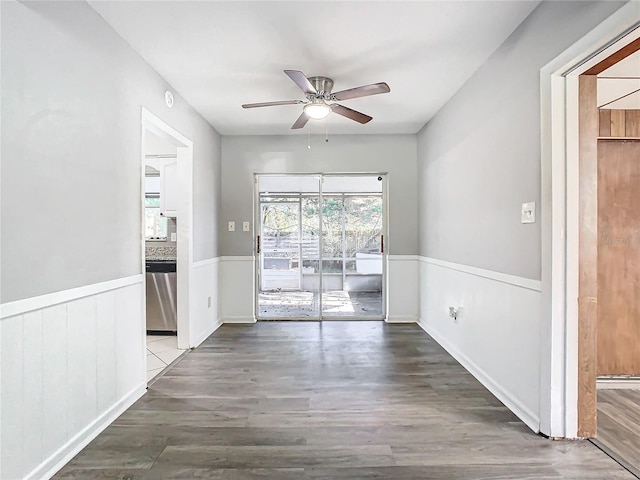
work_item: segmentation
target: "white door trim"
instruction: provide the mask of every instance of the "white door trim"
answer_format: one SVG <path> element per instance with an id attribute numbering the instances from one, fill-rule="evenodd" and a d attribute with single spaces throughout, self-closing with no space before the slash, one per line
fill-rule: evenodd
<path id="1" fill-rule="evenodd" d="M 177 334 L 178 348 L 186 349 L 194 346 L 190 336 L 190 311 L 191 307 L 190 286 L 192 277 L 193 251 L 193 237 L 192 233 L 193 217 L 193 142 L 143 107 L 141 118 L 142 129 L 141 150 L 141 198 L 140 205 L 143 205 L 145 193 L 144 179 L 145 163 L 145 156 L 144 149 L 146 132 L 149 131 L 166 140 L 177 147 L 177 160 L 178 192 L 179 199 L 177 207 L 177 312 Z M 144 209 L 141 213 L 142 224 L 141 239 L 141 252 L 142 272 L 145 272 L 145 246 L 144 223 Z M 146 320 L 146 305 L 143 301 L 143 321 Z M 146 292 L 146 277 L 144 287 Z"/>
<path id="2" fill-rule="evenodd" d="M 577 81 L 579 75 L 639 36 L 640 2 L 629 2 L 564 52 L 541 69 L 541 130 L 542 306 L 540 368 L 541 373 L 540 432 L 553 437 L 576 438 L 578 430 L 577 418 L 578 406 L 578 324 L 577 303 L 578 293 L 578 98 Z"/>

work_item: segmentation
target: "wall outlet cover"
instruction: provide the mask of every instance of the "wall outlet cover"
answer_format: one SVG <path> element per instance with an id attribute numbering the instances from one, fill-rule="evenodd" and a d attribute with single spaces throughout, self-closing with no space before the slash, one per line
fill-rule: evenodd
<path id="1" fill-rule="evenodd" d="M 230 232 L 234 232 L 235 230 L 235 222 L 233 221 L 229 221 L 228 224 L 228 231 Z"/>
<path id="2" fill-rule="evenodd" d="M 250 222 L 246 221 L 244 221 L 243 224 L 243 232 L 249 232 L 250 230 Z"/>

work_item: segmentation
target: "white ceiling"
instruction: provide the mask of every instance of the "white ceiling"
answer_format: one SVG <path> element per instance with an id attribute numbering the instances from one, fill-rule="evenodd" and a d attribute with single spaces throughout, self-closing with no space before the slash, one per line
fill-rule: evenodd
<path id="1" fill-rule="evenodd" d="M 301 132 L 324 133 L 325 122 L 331 134 L 376 133 L 416 133 L 490 56 L 537 5 L 538 1 L 498 1 L 259 1 L 255 2 L 235 1 L 144 1 L 140 2 L 90 1 L 91 6 L 198 111 L 223 135 L 252 134 L 291 134 L 290 127 L 302 111 L 301 104 L 243 110 L 240 104 L 305 98 L 297 86 L 283 73 L 284 69 L 302 70 L 307 76 L 322 75 L 335 79 L 334 91 L 382 81 L 389 83 L 391 93 L 343 101 L 344 105 L 375 117 L 364 126 L 333 113 L 327 120 L 310 122 Z"/>
<path id="2" fill-rule="evenodd" d="M 640 109 L 640 50 L 636 52 L 610 67 L 598 75 L 597 86 L 597 102 L 599 108 L 610 109 Z"/>

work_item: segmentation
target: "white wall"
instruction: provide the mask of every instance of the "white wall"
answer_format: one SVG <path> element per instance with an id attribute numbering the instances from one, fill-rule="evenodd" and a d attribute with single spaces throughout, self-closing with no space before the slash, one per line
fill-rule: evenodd
<path id="1" fill-rule="evenodd" d="M 0 393 L 1 415 L 0 478 L 44 478 L 143 393 L 146 385 L 141 248 L 141 114 L 143 106 L 194 143 L 193 188 L 193 279 L 189 292 L 196 298 L 190 342 L 201 340 L 219 324 L 215 258 L 219 255 L 217 230 L 220 202 L 220 135 L 174 91 L 175 103 L 171 110 L 164 105 L 164 90 L 172 88 L 123 41 L 90 6 L 83 2 L 0 2 L 2 46 L 1 230 L 0 327 L 2 371 Z"/>
<path id="2" fill-rule="evenodd" d="M 541 279 L 541 224 L 520 224 L 521 202 L 535 201 L 540 206 L 540 69 L 621 6 L 623 2 L 560 2 L 542 2 L 464 86 L 418 134 L 420 198 L 420 254 L 426 256 L 537 280 Z"/>
<path id="3" fill-rule="evenodd" d="M 624 2 L 542 2 L 464 86 L 418 134 L 418 150 L 420 253 L 423 262 L 420 273 L 420 323 L 532 428 L 550 424 L 550 386 L 540 384 L 549 379 L 550 358 L 542 358 L 543 347 L 549 340 L 540 332 L 549 332 L 550 318 L 542 316 L 540 287 L 541 257 L 540 203 L 541 199 L 540 149 L 541 137 L 540 69 L 619 8 Z M 536 201 L 538 223 L 520 224 L 520 205 L 529 201 Z M 465 308 L 458 323 L 453 323 L 445 316 L 449 302 L 460 302 Z"/>
<path id="4" fill-rule="evenodd" d="M 216 232 L 220 171 L 220 135 L 175 92 L 175 105 L 171 110 L 164 105 L 164 90 L 172 88 L 122 40 L 98 14 L 83 2 L 49 2 L 2 2 L 2 163 L 1 167 L 2 263 L 0 301 L 7 302 L 137 274 L 141 271 L 140 228 L 141 216 L 140 193 L 141 111 L 143 106 L 194 142 L 194 260 L 199 261 L 219 255 Z"/>
<path id="5" fill-rule="evenodd" d="M 224 136 L 222 143 L 222 193 L 223 223 L 233 219 L 238 226 L 244 220 L 253 221 L 254 185 L 254 173 L 333 173 L 388 172 L 389 225 L 387 242 L 390 253 L 400 255 L 416 255 L 418 246 L 417 223 L 416 137 L 412 135 L 331 135 L 327 144 L 322 137 L 311 137 L 312 148 L 308 149 L 307 136 L 301 135 L 286 136 Z M 221 237 L 222 256 L 253 255 L 253 234 L 240 231 L 229 232 L 222 228 Z"/>
<path id="6" fill-rule="evenodd" d="M 146 391 L 145 334 L 143 324 L 139 321 L 143 307 L 142 274 L 126 278 L 5 304 L 0 321 L 1 354 L 1 425 L 2 449 L 0 453 L 0 479 L 31 478 L 35 480 L 49 477 L 125 409 Z"/>
<path id="7" fill-rule="evenodd" d="M 222 142 L 222 205 L 221 246 L 224 260 L 221 265 L 222 316 L 224 322 L 238 322 L 253 321 L 254 305 L 253 291 L 254 275 L 252 259 L 254 244 L 254 232 L 243 232 L 238 227 L 234 233 L 226 231 L 226 222 L 233 220 L 238 226 L 243 221 L 254 221 L 254 173 L 387 173 L 388 187 L 388 234 L 385 243 L 389 253 L 389 275 L 395 281 L 388 283 L 389 301 L 389 319 L 397 321 L 416 321 L 418 316 L 417 291 L 417 222 L 416 135 L 331 135 L 327 144 L 322 137 L 312 136 L 309 150 L 307 135 L 286 136 L 224 136 Z M 413 256 L 412 260 L 401 261 L 400 256 Z M 408 271 L 409 275 L 401 274 Z"/>
<path id="8" fill-rule="evenodd" d="M 387 280 L 388 302 L 387 308 L 388 314 L 387 321 L 403 323 L 408 322 L 418 322 L 419 318 L 419 257 L 415 255 L 389 255 L 387 263 Z"/>

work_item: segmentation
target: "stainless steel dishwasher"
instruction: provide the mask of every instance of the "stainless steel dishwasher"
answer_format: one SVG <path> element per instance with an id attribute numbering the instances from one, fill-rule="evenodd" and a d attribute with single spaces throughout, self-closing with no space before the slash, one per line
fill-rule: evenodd
<path id="1" fill-rule="evenodd" d="M 146 263 L 146 327 L 147 331 L 158 332 L 177 332 L 177 284 L 176 261 L 147 261 Z"/>

